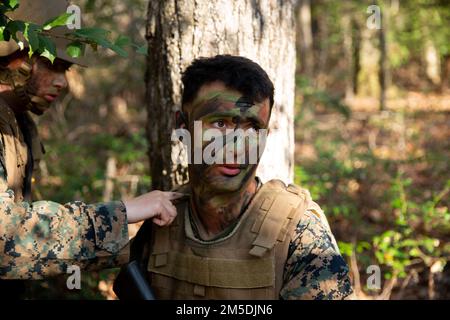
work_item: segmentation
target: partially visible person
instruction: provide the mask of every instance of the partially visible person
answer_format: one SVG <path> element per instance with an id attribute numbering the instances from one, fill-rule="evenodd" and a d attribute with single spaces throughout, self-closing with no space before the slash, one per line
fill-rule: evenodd
<path id="1" fill-rule="evenodd" d="M 29 113 L 41 115 L 52 107 L 54 101 L 67 91 L 66 70 L 78 60 L 70 58 L 65 52 L 65 42 L 57 38 L 57 59 L 52 63 L 38 54 L 28 57 L 28 48 L 20 49 L 15 41 L 0 41 L 0 279 L 9 279 L 0 281 L 0 296 L 14 297 L 20 284 L 10 279 L 41 279 L 66 272 L 68 265 L 78 265 L 83 268 L 104 268 L 116 266 L 128 260 L 128 224 L 150 219 L 159 226 L 169 225 L 176 216 L 176 210 L 171 201 L 178 198 L 179 193 L 154 191 L 129 200 L 92 204 L 88 204 L 78 201 L 62 204 L 44 200 L 32 202 L 31 196 L 33 170 L 45 152 L 38 136 L 38 131 Z M 19 9 L 11 14 L 11 18 L 40 24 L 66 11 L 68 4 L 66 1 L 21 0 Z"/>

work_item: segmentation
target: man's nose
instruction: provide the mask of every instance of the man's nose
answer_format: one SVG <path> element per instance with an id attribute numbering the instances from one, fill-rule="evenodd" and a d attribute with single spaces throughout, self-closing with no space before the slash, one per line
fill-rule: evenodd
<path id="1" fill-rule="evenodd" d="M 53 80 L 53 81 L 52 85 L 60 91 L 61 91 L 67 88 L 68 84 L 67 79 L 65 73 L 58 73 Z"/>

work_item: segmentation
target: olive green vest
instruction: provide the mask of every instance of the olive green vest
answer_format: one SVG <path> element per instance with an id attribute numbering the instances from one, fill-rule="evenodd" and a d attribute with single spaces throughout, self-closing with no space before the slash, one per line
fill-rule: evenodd
<path id="1" fill-rule="evenodd" d="M 0 137 L 3 147 L 2 153 L 7 175 L 7 188 L 14 191 L 15 198 L 15 202 L 27 201 L 31 201 L 31 177 L 33 169 L 38 162 L 42 157 L 44 150 L 39 138 L 36 126 L 34 122 L 28 114 L 23 114 L 23 119 L 22 124 L 18 122 L 14 113 L 5 101 L 0 98 Z M 30 142 L 27 144 L 27 139 Z"/>
<path id="2" fill-rule="evenodd" d="M 294 185 L 285 186 L 280 180 L 273 180 L 264 184 L 257 193 L 235 227 L 226 237 L 213 241 L 202 241 L 196 238 L 193 233 L 188 210 L 189 201 L 184 201 L 177 206 L 178 216 L 170 227 L 161 228 L 157 226 L 153 227 L 148 266 L 149 278 L 157 299 L 278 299 L 283 282 L 283 275 L 291 236 L 302 215 L 311 202 L 309 192 Z"/>

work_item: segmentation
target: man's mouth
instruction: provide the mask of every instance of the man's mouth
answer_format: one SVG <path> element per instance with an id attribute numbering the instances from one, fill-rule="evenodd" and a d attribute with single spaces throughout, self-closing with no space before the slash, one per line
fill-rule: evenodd
<path id="1" fill-rule="evenodd" d="M 48 102 L 52 102 L 59 96 L 56 94 L 46 94 L 45 96 L 44 94 L 44 99 L 48 101 Z"/>
<path id="2" fill-rule="evenodd" d="M 222 164 L 224 165 L 219 165 L 218 164 L 217 169 L 221 174 L 232 177 L 232 176 L 236 176 L 240 173 L 243 168 L 242 169 L 242 165 L 236 164 Z"/>

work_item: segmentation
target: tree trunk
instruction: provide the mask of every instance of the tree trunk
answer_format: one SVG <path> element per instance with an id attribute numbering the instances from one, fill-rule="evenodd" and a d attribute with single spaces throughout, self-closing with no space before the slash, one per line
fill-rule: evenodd
<path id="1" fill-rule="evenodd" d="M 388 78 L 388 65 L 387 44 L 386 39 L 388 24 L 388 6 L 382 6 L 381 27 L 379 31 L 379 47 L 380 51 L 379 70 L 379 76 L 380 94 L 379 103 L 380 103 L 379 107 L 381 111 L 386 109 L 386 94 Z"/>
<path id="2" fill-rule="evenodd" d="M 345 67 L 346 71 L 345 80 L 345 100 L 353 98 L 354 90 L 354 82 L 353 84 L 354 76 L 353 48 L 354 46 L 353 41 L 352 24 L 350 12 L 348 8 L 344 6 L 341 15 L 341 21 L 343 40 L 343 47 L 345 63 L 346 63 Z"/>
<path id="3" fill-rule="evenodd" d="M 352 23 L 352 77 L 353 91 L 353 95 L 357 95 L 359 91 L 358 88 L 358 77 L 361 67 L 360 57 L 361 51 L 361 40 L 360 27 L 357 22 L 353 20 Z"/>
<path id="4" fill-rule="evenodd" d="M 425 50 L 424 54 L 425 66 L 426 74 L 429 80 L 436 86 L 441 86 L 441 72 L 440 57 L 438 51 L 436 47 L 431 39 L 427 39 L 425 43 Z"/>
<path id="5" fill-rule="evenodd" d="M 311 0 L 299 0 L 298 11 L 298 39 L 300 55 L 300 72 L 310 77 L 313 77 L 314 67 L 313 39 L 312 33 L 311 6 Z"/>
<path id="6" fill-rule="evenodd" d="M 450 76 L 450 54 L 448 54 L 443 56 L 443 62 L 441 66 L 441 85 L 440 89 L 441 93 L 445 93 L 448 88 L 449 88 Z"/>
<path id="7" fill-rule="evenodd" d="M 313 83 L 315 88 L 323 91 L 327 90 L 327 83 L 329 72 L 329 55 L 330 51 L 328 46 L 329 44 L 330 31 L 329 20 L 326 16 L 321 16 L 315 18 L 317 22 L 317 30 L 315 33 L 316 42 L 318 45 L 316 46 L 315 57 L 314 81 Z"/>
<path id="8" fill-rule="evenodd" d="M 357 81 L 358 91 L 358 95 L 360 96 L 379 97 L 380 93 L 380 52 L 377 41 L 374 39 L 378 40 L 378 34 L 380 30 L 372 30 L 363 25 L 360 30 L 360 46 L 359 59 L 360 69 L 357 75 L 358 79 Z"/>
<path id="9" fill-rule="evenodd" d="M 293 152 L 294 148 L 293 117 L 295 62 L 295 24 L 292 1 L 260 0 L 169 0 L 165 1 L 150 1 L 148 9 L 147 39 L 149 48 L 146 77 L 147 95 L 149 155 L 153 188 L 168 190 L 174 185 L 187 182 L 187 172 L 184 166 L 174 165 L 171 154 L 180 152 L 179 145 L 171 142 L 171 133 L 174 127 L 174 112 L 181 108 L 181 72 L 197 57 L 221 54 L 231 54 L 244 56 L 257 62 L 267 71 L 275 86 L 275 102 L 270 125 L 271 131 L 258 173 L 263 181 L 276 177 L 288 182 L 293 180 Z"/>

